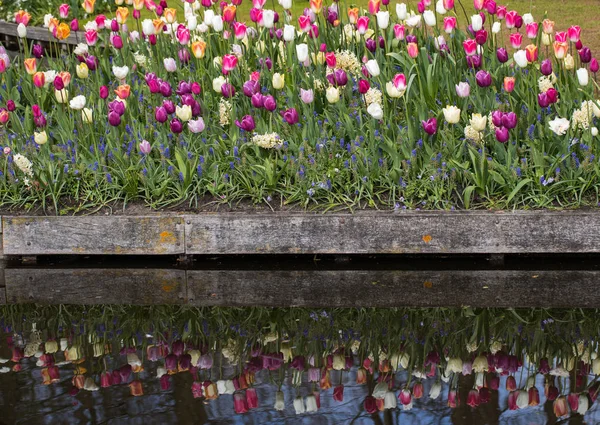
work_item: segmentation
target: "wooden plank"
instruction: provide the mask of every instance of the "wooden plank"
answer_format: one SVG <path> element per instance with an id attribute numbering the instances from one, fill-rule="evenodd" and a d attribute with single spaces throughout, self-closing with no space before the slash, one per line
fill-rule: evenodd
<path id="1" fill-rule="evenodd" d="M 56 254 L 142 255 L 179 254 L 184 252 L 184 228 L 182 218 L 175 216 L 155 216 L 137 217 L 115 216 L 79 216 L 75 217 L 3 217 L 4 255 L 52 255 Z"/>
<path id="2" fill-rule="evenodd" d="M 233 271 L 187 271 L 188 303 L 197 306 L 254 306 L 277 307 L 442 307 L 460 306 L 495 307 L 600 307 L 600 292 L 595 290 L 600 276 L 600 271 L 502 271 L 496 270 L 480 271 L 379 271 L 367 270 L 323 271 L 259 271 L 253 270 Z"/>
<path id="3" fill-rule="evenodd" d="M 600 213 L 566 212 L 414 212 L 375 212 L 351 214 L 243 214 L 235 213 L 186 216 L 186 254 L 240 254 L 263 253 L 275 254 L 294 253 L 341 253 L 353 254 L 368 253 L 391 254 L 414 253 L 569 253 L 600 252 Z"/>
<path id="4" fill-rule="evenodd" d="M 6 297 L 9 303 L 77 304 L 129 304 L 142 305 L 165 304 L 183 304 L 186 299 L 186 286 L 185 271 L 181 270 L 157 269 L 40 269 L 27 268 L 23 269 L 5 269 Z"/>
<path id="5" fill-rule="evenodd" d="M 47 28 L 29 26 L 27 29 L 27 39 L 33 40 L 51 42 L 49 41 L 56 42 L 63 44 L 69 44 L 74 45 L 80 42 L 85 42 L 85 37 L 84 32 L 72 32 L 67 39 L 59 41 L 53 36 Z M 18 37 L 17 32 L 17 24 L 9 22 L 0 22 L 0 34 L 3 34 L 11 36 Z"/>

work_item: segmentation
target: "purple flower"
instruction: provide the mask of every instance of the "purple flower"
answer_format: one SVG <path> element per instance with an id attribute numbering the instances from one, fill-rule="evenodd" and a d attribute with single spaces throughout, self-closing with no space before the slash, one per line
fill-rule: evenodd
<path id="1" fill-rule="evenodd" d="M 191 107 L 196 101 L 195 101 L 194 97 L 190 94 L 185 94 L 181 95 L 181 101 L 183 105 L 187 105 Z"/>
<path id="2" fill-rule="evenodd" d="M 467 66 L 472 69 L 478 69 L 481 65 L 482 60 L 480 55 L 473 55 L 469 56 L 466 56 Z"/>
<path id="3" fill-rule="evenodd" d="M 370 38 L 366 40 L 365 45 L 367 49 L 371 52 L 375 52 L 377 47 L 375 40 L 371 38 Z"/>
<path id="4" fill-rule="evenodd" d="M 185 48 L 183 48 L 178 51 L 178 55 L 179 59 L 182 63 L 188 63 L 191 57 L 189 50 Z"/>
<path id="5" fill-rule="evenodd" d="M 173 118 L 170 122 L 170 129 L 174 134 L 178 134 L 182 132 L 183 128 L 182 122 L 177 119 L 178 118 Z"/>
<path id="6" fill-rule="evenodd" d="M 163 101 L 163 106 L 167 113 L 170 114 L 174 113 L 176 109 L 175 105 L 174 104 L 171 100 L 167 100 Z"/>
<path id="7" fill-rule="evenodd" d="M 55 90 L 62 90 L 64 87 L 64 83 L 61 77 L 60 76 L 56 76 L 53 82 L 53 83 Z"/>
<path id="8" fill-rule="evenodd" d="M 299 117 L 298 113 L 295 108 L 290 108 L 288 109 L 280 112 L 283 118 L 288 124 L 293 125 L 299 122 Z"/>
<path id="9" fill-rule="evenodd" d="M 510 112 L 508 113 L 504 113 L 502 117 L 502 125 L 508 129 L 511 129 L 516 127 L 517 123 L 517 117 L 515 113 L 514 112 Z"/>
<path id="10" fill-rule="evenodd" d="M 540 69 L 541 73 L 546 76 L 552 74 L 552 63 L 550 59 L 546 59 L 541 62 Z"/>
<path id="11" fill-rule="evenodd" d="M 501 143 L 505 143 L 508 139 L 509 137 L 509 133 L 508 129 L 504 127 L 499 127 L 501 128 L 496 129 L 495 135 L 497 140 Z"/>
<path id="12" fill-rule="evenodd" d="M 161 81 L 160 86 L 160 93 L 165 97 L 170 97 L 172 93 L 172 89 L 170 84 L 169 83 L 165 81 Z"/>
<path id="13" fill-rule="evenodd" d="M 108 110 L 115 113 L 119 114 L 119 117 L 123 115 L 125 111 L 125 106 L 122 102 L 118 100 L 114 100 L 108 104 Z"/>
<path id="14" fill-rule="evenodd" d="M 110 111 L 108 115 L 108 120 L 110 125 L 115 127 L 120 125 L 121 121 L 121 117 L 118 113 L 114 111 Z"/>
<path id="15" fill-rule="evenodd" d="M 407 43 L 417 43 L 417 37 L 413 34 L 408 34 L 410 35 L 406 35 L 405 39 Z"/>
<path id="16" fill-rule="evenodd" d="M 591 62 L 592 58 L 591 50 L 586 46 L 584 46 L 578 51 L 581 62 L 586 64 Z"/>
<path id="17" fill-rule="evenodd" d="M 254 130 L 256 126 L 253 117 L 250 115 L 245 115 L 242 119 L 241 121 L 237 120 L 236 120 L 235 124 L 240 128 L 245 131 L 250 132 Z"/>
<path id="18" fill-rule="evenodd" d="M 148 155 L 151 151 L 151 147 L 150 143 L 146 140 L 144 140 L 139 144 L 138 149 L 139 147 L 139 152 L 144 155 Z"/>
<path id="19" fill-rule="evenodd" d="M 92 55 L 90 55 L 86 57 L 86 65 L 88 66 L 89 70 L 93 71 L 96 70 L 98 61 L 96 57 Z"/>
<path id="20" fill-rule="evenodd" d="M 34 44 L 32 50 L 32 54 L 38 59 L 42 58 L 44 51 L 42 45 L 38 44 Z"/>
<path id="21" fill-rule="evenodd" d="M 166 122 L 168 118 L 168 114 L 166 110 L 163 106 L 161 106 L 156 108 L 155 113 L 155 118 L 158 122 L 162 123 Z"/>
<path id="22" fill-rule="evenodd" d="M 148 88 L 149 86 L 150 93 L 154 94 L 160 92 L 160 84 L 158 80 L 154 79 L 147 82 Z"/>
<path id="23" fill-rule="evenodd" d="M 422 126 L 425 132 L 430 135 L 434 135 L 436 133 L 437 129 L 437 121 L 435 117 L 433 117 L 425 121 L 422 121 Z"/>
<path id="24" fill-rule="evenodd" d="M 191 86 L 188 82 L 184 81 L 180 81 L 177 88 L 176 93 L 177 94 L 181 96 L 183 95 L 190 94 L 191 92 Z"/>
<path id="25" fill-rule="evenodd" d="M 262 94 L 258 93 L 252 95 L 251 100 L 252 105 L 256 108 L 262 108 L 264 105 L 264 97 Z"/>
<path id="26" fill-rule="evenodd" d="M 277 104 L 273 96 L 269 95 L 264 97 L 263 105 L 265 109 L 266 109 L 271 112 L 272 112 L 277 108 Z"/>
<path id="27" fill-rule="evenodd" d="M 260 89 L 260 86 L 258 82 L 253 80 L 247 80 L 243 85 L 243 91 L 244 95 L 248 97 L 252 97 L 255 94 L 259 93 Z"/>
<path id="28" fill-rule="evenodd" d="M 342 69 L 336 69 L 333 74 L 334 75 L 335 85 L 340 86 L 344 86 L 348 83 L 348 78 L 346 72 Z"/>
<path id="29" fill-rule="evenodd" d="M 481 87 L 487 87 L 491 85 L 492 83 L 492 79 L 490 73 L 484 70 L 481 70 L 476 73 L 476 80 L 477 84 Z"/>
<path id="30" fill-rule="evenodd" d="M 508 53 L 505 48 L 498 48 L 496 53 L 498 61 L 502 63 L 505 63 L 509 60 Z"/>
<path id="31" fill-rule="evenodd" d="M 540 107 L 545 108 L 549 106 L 550 105 L 550 101 L 547 95 L 547 93 L 543 92 L 545 93 L 539 93 L 538 96 L 538 103 Z"/>
<path id="32" fill-rule="evenodd" d="M 502 111 L 497 110 L 492 112 L 492 121 L 495 127 L 501 127 L 502 125 L 502 119 L 503 115 Z"/>
<path id="33" fill-rule="evenodd" d="M 226 98 L 230 98 L 234 96 L 236 91 L 233 85 L 229 83 L 224 83 L 221 87 L 221 91 L 222 95 Z"/>

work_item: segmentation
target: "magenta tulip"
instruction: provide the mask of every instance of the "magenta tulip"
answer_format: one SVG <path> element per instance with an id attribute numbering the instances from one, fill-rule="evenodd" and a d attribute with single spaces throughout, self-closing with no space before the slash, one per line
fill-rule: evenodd
<path id="1" fill-rule="evenodd" d="M 492 78 L 490 73 L 486 71 L 482 70 L 481 70 L 476 73 L 476 81 L 479 87 L 489 87 L 492 83 Z"/>
<path id="2" fill-rule="evenodd" d="M 281 114 L 285 122 L 286 122 L 291 125 L 297 124 L 299 120 L 299 116 L 298 113 L 295 108 L 290 108 L 285 111 L 281 111 Z"/>
<path id="3" fill-rule="evenodd" d="M 422 121 L 422 126 L 425 132 L 430 135 L 434 135 L 436 133 L 437 129 L 437 122 L 436 118 L 432 117 L 425 121 Z"/>
<path id="4" fill-rule="evenodd" d="M 241 121 L 237 120 L 235 122 L 236 126 L 245 131 L 250 132 L 254 130 L 256 126 L 253 118 L 251 115 L 247 115 L 243 117 Z"/>
<path id="5" fill-rule="evenodd" d="M 180 119 L 174 118 L 170 121 L 170 129 L 172 133 L 178 134 L 182 132 L 183 128 L 182 122 L 178 120 Z"/>

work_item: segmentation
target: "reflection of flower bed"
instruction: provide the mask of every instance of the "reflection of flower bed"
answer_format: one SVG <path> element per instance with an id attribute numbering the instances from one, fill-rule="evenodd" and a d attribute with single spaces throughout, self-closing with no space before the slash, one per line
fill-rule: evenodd
<path id="1" fill-rule="evenodd" d="M 186 2 L 186 16 L 177 16 L 176 10 L 148 2 L 134 2 L 134 19 L 144 6 L 162 17 L 154 20 L 133 20 L 127 8 L 118 8 L 114 18 L 87 23 L 85 41 L 68 57 L 50 61 L 43 69 L 38 60 L 44 53 L 35 45 L 24 64 L 4 65 L 6 86 L 1 93 L 7 104 L 0 114 L 8 139 L 0 189 L 5 202 L 23 204 L 52 198 L 57 207 L 61 198 L 85 199 L 90 206 L 116 199 L 141 199 L 157 206 L 182 201 L 196 202 L 203 193 L 229 201 L 248 196 L 255 201 L 277 198 L 284 202 L 348 204 L 363 201 L 394 206 L 444 208 L 469 205 L 473 198 L 496 205 L 578 205 L 595 196 L 599 176 L 596 158 L 599 108 L 594 94 L 598 65 L 576 26 L 565 32 L 554 32 L 554 22 L 508 10 L 492 1 L 476 1 L 469 31 L 458 30 L 453 1 L 420 2 L 416 14 L 400 3 L 391 14 L 378 1 L 372 0 L 366 12 L 358 9 L 339 10 L 336 4 L 324 8 L 320 0 L 314 0 L 292 27 L 287 12 L 280 17 L 258 0 L 251 14 L 255 26 L 236 21 L 236 5 L 196 10 Z M 60 11 L 66 20 L 47 19 L 50 30 L 59 40 L 69 35 L 68 12 Z M 21 169 L 14 156 L 21 155 L 33 165 Z M 87 13 L 93 12 L 93 2 L 84 3 Z M 510 33 L 510 47 L 504 46 L 506 33 Z M 17 17 L 25 25 L 26 14 Z"/>
<path id="2" fill-rule="evenodd" d="M 473 407 L 487 403 L 503 381 L 508 393 L 508 409 L 515 410 L 535 406 L 545 399 L 553 402 L 555 415 L 564 416 L 572 412 L 585 413 L 595 400 L 600 383 L 589 377 L 600 374 L 600 361 L 597 357 L 597 324 L 593 314 L 581 310 L 417 309 L 341 309 L 316 311 L 307 309 L 197 309 L 165 307 L 71 306 L 54 307 L 12 306 L 0 309 L 0 323 L 11 336 L 0 344 L 0 353 L 12 353 L 2 360 L 2 373 L 20 372 L 25 357 L 37 357 L 44 385 L 59 382 L 66 368 L 72 373 L 72 395 L 80 390 L 95 391 L 118 385 L 128 385 L 133 396 L 144 395 L 142 376 L 159 380 L 162 390 L 169 390 L 173 374 L 191 373 L 194 379 L 191 390 L 194 397 L 212 400 L 233 393 L 233 409 L 240 414 L 259 406 L 255 385 L 271 382 L 280 387 L 284 382 L 309 396 L 292 400 L 296 413 L 318 411 L 321 391 L 333 391 L 334 402 L 344 401 L 343 377 L 352 376 L 369 390 L 363 406 L 368 413 L 395 408 L 409 409 L 422 398 L 437 399 L 447 385 L 447 405 L 453 408 L 464 402 Z M 277 393 L 274 409 L 285 409 L 282 393 Z M 544 377 L 544 395 L 536 388 L 536 377 Z M 144 364 L 156 370 L 156 379 L 144 373 Z M 229 365 L 227 376 L 222 373 L 223 365 Z M 470 388 L 460 388 L 470 378 Z"/>

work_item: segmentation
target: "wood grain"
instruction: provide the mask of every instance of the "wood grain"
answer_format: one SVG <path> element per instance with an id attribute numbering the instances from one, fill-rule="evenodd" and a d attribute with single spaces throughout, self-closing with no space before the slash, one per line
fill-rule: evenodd
<path id="1" fill-rule="evenodd" d="M 328 307 L 398 307 L 403 306 L 420 307 L 469 306 L 486 307 L 600 307 L 600 293 L 595 290 L 600 275 L 599 271 L 505 271 L 499 270 L 477 271 L 356 271 L 216 271 L 188 271 L 188 304 L 200 306 Z"/>
<path id="2" fill-rule="evenodd" d="M 127 304 L 142 305 L 181 304 L 185 302 L 187 296 L 186 289 L 185 271 L 164 269 L 41 269 L 26 268 L 22 269 L 5 269 L 6 297 L 9 303 L 79 304 Z"/>
<path id="3" fill-rule="evenodd" d="M 209 214 L 186 216 L 186 254 L 234 254 L 337 253 L 341 254 L 472 253 L 569 253 L 600 252 L 600 213 L 563 212 L 441 212 L 379 212 L 356 214 L 240 214 Z"/>
<path id="4" fill-rule="evenodd" d="M 75 254 L 88 255 L 92 254 L 105 255 L 147 255 L 178 254 L 184 252 L 184 230 L 182 218 L 174 216 L 125 217 L 121 216 L 80 216 L 76 217 L 3 217 L 4 255 L 42 255 Z"/>
<path id="5" fill-rule="evenodd" d="M 27 29 L 27 39 L 33 40 L 50 42 L 51 41 L 66 44 L 76 45 L 79 42 L 85 42 L 85 36 L 83 32 L 73 32 L 64 40 L 58 41 L 47 28 L 29 26 Z M 3 34 L 11 36 L 18 37 L 17 32 L 17 24 L 15 23 L 1 21 L 0 24 L 0 34 Z"/>

